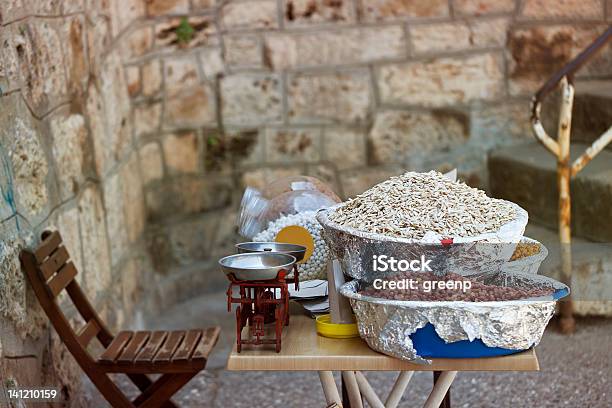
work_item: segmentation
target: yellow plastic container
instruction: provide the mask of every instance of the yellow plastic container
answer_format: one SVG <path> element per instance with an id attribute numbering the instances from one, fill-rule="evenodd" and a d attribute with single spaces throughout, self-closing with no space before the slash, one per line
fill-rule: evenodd
<path id="1" fill-rule="evenodd" d="M 317 333 L 322 336 L 332 338 L 338 338 L 338 339 L 359 337 L 358 327 L 356 323 L 342 324 L 335 324 L 331 322 L 331 318 L 330 314 L 324 314 L 326 315 L 321 315 L 316 318 L 316 323 Z"/>

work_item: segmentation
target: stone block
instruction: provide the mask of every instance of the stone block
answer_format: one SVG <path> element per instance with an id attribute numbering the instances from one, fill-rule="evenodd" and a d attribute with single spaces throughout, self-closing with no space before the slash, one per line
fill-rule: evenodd
<path id="1" fill-rule="evenodd" d="M 197 86 L 200 82 L 196 57 L 192 55 L 182 57 L 176 57 L 164 59 L 165 80 L 164 84 L 167 96 L 172 97 L 185 90 Z"/>
<path id="2" fill-rule="evenodd" d="M 524 28 L 513 30 L 509 33 L 508 45 L 508 72 L 510 93 L 516 95 L 529 95 L 536 91 L 551 75 L 571 60 L 586 47 L 603 31 L 604 27 L 596 25 L 554 25 L 538 27 Z M 602 58 L 610 58 L 603 53 L 590 62 L 590 65 L 596 64 Z M 590 67 L 586 66 L 580 73 L 588 73 Z"/>
<path id="3" fill-rule="evenodd" d="M 109 240 L 111 264 L 113 268 L 117 266 L 127 252 L 128 248 L 128 241 L 124 208 L 129 204 L 124 201 L 122 181 L 119 171 L 107 177 L 103 185 L 104 191 L 104 204 L 108 234 L 111 239 Z"/>
<path id="4" fill-rule="evenodd" d="M 105 222 L 105 215 L 104 208 L 101 196 L 98 190 L 95 186 L 89 185 L 82 193 L 78 201 L 79 221 L 83 238 L 83 264 L 85 276 L 85 290 L 88 296 L 94 301 L 101 292 L 110 287 L 111 283 L 111 266 L 108 237 Z"/>
<path id="5" fill-rule="evenodd" d="M 49 166 L 43 145 L 38 137 L 40 131 L 33 122 L 27 121 L 20 116 L 14 116 L 4 122 L 4 128 L 1 134 L 4 151 L 0 153 L 4 155 L 2 159 L 4 166 L 12 167 L 10 174 L 5 174 L 6 180 L 1 181 L 6 184 L 8 192 L 3 192 L 4 201 L 9 201 L 10 206 L 31 222 L 36 223 L 42 221 L 49 207 L 49 192 L 47 186 L 47 178 L 49 171 Z"/>
<path id="6" fill-rule="evenodd" d="M 474 107 L 470 116 L 471 133 L 471 138 L 478 142 L 481 146 L 490 147 L 506 144 L 515 144 L 519 142 L 533 141 L 533 132 L 530 120 L 530 103 L 527 99 L 522 101 L 506 102 L 500 105 Z"/>
<path id="7" fill-rule="evenodd" d="M 286 177 L 302 175 L 304 171 L 303 165 L 295 166 L 284 165 L 280 167 L 254 169 L 246 171 L 242 174 L 241 182 L 244 187 L 251 187 L 259 189 L 264 189 L 265 185 L 275 180 Z"/>
<path id="8" fill-rule="evenodd" d="M 371 187 L 393 176 L 401 175 L 404 172 L 399 168 L 373 167 L 366 167 L 362 168 L 344 171 L 340 173 L 340 180 L 342 188 L 342 198 L 346 199 L 355 197 L 357 195 L 362 193 Z"/>
<path id="9" fill-rule="evenodd" d="M 163 138 L 163 148 L 166 165 L 170 174 L 181 174 L 197 173 L 200 169 L 200 159 L 202 148 L 199 137 L 193 132 L 188 133 L 172 134 Z"/>
<path id="10" fill-rule="evenodd" d="M 225 134 L 220 134 L 217 130 L 204 131 L 204 138 L 205 149 L 204 158 L 204 162 L 205 172 L 214 172 L 231 173 L 236 168 L 253 165 L 260 165 L 264 160 L 264 135 L 260 133 L 257 129 L 247 128 L 225 128 Z"/>
<path id="11" fill-rule="evenodd" d="M 366 164 L 366 138 L 364 130 L 345 127 L 325 127 L 323 137 L 323 160 L 331 164 L 338 170 L 343 170 L 362 166 Z"/>
<path id="12" fill-rule="evenodd" d="M 122 37 L 119 47 L 123 61 L 128 61 L 136 59 L 145 55 L 150 52 L 153 46 L 153 28 L 147 25 L 145 26 L 137 27 L 132 29 Z"/>
<path id="13" fill-rule="evenodd" d="M 520 16 L 524 18 L 533 19 L 554 19 L 561 18 L 584 19 L 602 19 L 604 11 L 603 0 L 566 0 L 562 2 L 551 0 L 526 0 L 523 4 L 522 10 Z"/>
<path id="14" fill-rule="evenodd" d="M 82 283 L 83 277 L 83 268 L 82 245 L 80 230 L 78 209 L 75 207 L 67 209 L 58 215 L 57 223 L 57 227 L 61 234 L 63 239 L 64 245 L 70 254 L 70 258 L 76 267 L 78 272 L 76 279 L 79 284 Z"/>
<path id="15" fill-rule="evenodd" d="M 323 23 L 338 24 L 355 22 L 356 18 L 353 2 L 346 0 L 333 1 L 321 0 L 284 0 L 284 4 L 283 13 L 286 26 L 298 26 Z"/>
<path id="16" fill-rule="evenodd" d="M 287 68 L 326 65 L 340 65 L 356 63 L 366 63 L 389 59 L 405 58 L 407 51 L 407 45 L 404 31 L 401 26 L 392 25 L 381 27 L 366 27 L 348 28 L 342 30 L 270 34 L 266 35 L 264 46 L 266 60 L 273 69 L 278 70 Z"/>
<path id="17" fill-rule="evenodd" d="M 122 66 L 119 57 L 116 53 L 110 53 L 101 69 L 99 85 L 99 94 L 90 87 L 89 91 L 88 112 L 90 121 L 94 121 L 95 134 L 93 136 L 96 166 L 99 175 L 103 176 L 125 155 L 132 142 L 132 123 L 130 119 L 130 102 Z M 102 113 L 101 117 L 93 118 L 92 117 Z M 97 131 L 103 131 L 99 135 Z"/>
<path id="18" fill-rule="evenodd" d="M 163 178 L 164 171 L 161 150 L 159 144 L 156 142 L 152 142 L 141 147 L 139 152 L 140 158 L 141 171 L 144 185 L 148 184 L 150 182 Z"/>
<path id="19" fill-rule="evenodd" d="M 153 96 L 157 94 L 161 89 L 162 81 L 161 62 L 158 60 L 153 60 L 141 66 L 142 84 L 142 92 L 144 96 Z"/>
<path id="20" fill-rule="evenodd" d="M 281 163 L 312 162 L 319 161 L 321 152 L 321 130 L 316 128 L 295 129 L 287 128 L 267 128 L 265 144 L 266 148 L 266 161 L 270 163 Z"/>
<path id="21" fill-rule="evenodd" d="M 217 0 L 193 0 L 191 1 L 193 10 L 201 10 L 208 9 L 215 6 L 217 4 Z"/>
<path id="22" fill-rule="evenodd" d="M 148 188 L 146 195 L 147 212 L 149 220 L 164 220 L 170 217 L 175 217 L 179 214 L 193 214 L 223 208 L 230 204 L 234 185 L 230 178 L 220 176 L 204 178 L 191 176 L 184 177 L 174 177 L 170 183 L 152 183 Z"/>
<path id="23" fill-rule="evenodd" d="M 141 178 L 137 153 L 133 152 L 120 171 L 123 200 L 125 204 L 125 226 L 130 244 L 136 242 L 141 236 L 144 230 L 146 218 L 145 206 L 144 201 L 143 183 Z"/>
<path id="24" fill-rule="evenodd" d="M 237 3 L 231 2 L 224 5 L 221 10 L 221 19 L 223 27 L 227 29 L 246 29 L 265 28 L 269 29 L 278 27 L 278 10 L 276 0 L 249 0 L 251 1 Z"/>
<path id="25" fill-rule="evenodd" d="M 454 0 L 453 3 L 455 13 L 463 15 L 484 15 L 492 13 L 510 13 L 514 11 L 515 7 L 515 0 Z"/>
<path id="26" fill-rule="evenodd" d="M 110 49 L 110 45 L 112 41 L 111 24 L 106 15 L 92 11 L 88 13 L 87 19 L 91 22 L 85 31 L 87 46 L 87 50 L 105 50 Z M 100 52 L 87 52 L 90 67 L 98 67 L 102 65 L 103 59 L 103 54 Z"/>
<path id="27" fill-rule="evenodd" d="M 280 77 L 273 75 L 238 74 L 224 77 L 221 81 L 221 107 L 222 119 L 225 124 L 246 125 L 254 125 L 280 121 L 282 114 Z"/>
<path id="28" fill-rule="evenodd" d="M 130 97 L 137 96 L 141 91 L 141 86 L 142 86 L 141 82 L 140 67 L 136 66 L 127 66 L 125 69 L 127 86 L 128 88 L 128 93 Z"/>
<path id="29" fill-rule="evenodd" d="M 370 74 L 364 70 L 347 70 L 335 73 L 311 74 L 301 74 L 291 77 L 288 84 L 288 114 L 290 122 L 297 123 L 327 123 L 336 121 L 351 123 L 367 121 L 371 105 Z"/>
<path id="30" fill-rule="evenodd" d="M 469 118 L 464 114 L 452 111 L 438 110 L 430 112 L 386 111 L 377 113 L 373 126 L 368 136 L 368 141 L 371 164 L 405 163 L 410 157 L 426 155 L 440 151 L 446 151 L 454 147 L 465 143 L 469 137 Z"/>
<path id="31" fill-rule="evenodd" d="M 410 36 L 414 52 L 419 53 L 424 53 L 440 51 L 450 51 L 474 48 L 478 47 L 505 46 L 506 34 L 509 24 L 509 20 L 505 18 L 496 18 L 498 19 L 477 20 L 470 22 L 442 23 L 438 23 L 414 26 L 410 27 Z"/>
<path id="32" fill-rule="evenodd" d="M 216 79 L 225 69 L 222 53 L 220 48 L 208 48 L 201 50 L 198 54 L 198 59 L 200 64 L 201 70 L 205 77 L 208 81 L 212 81 Z"/>
<path id="33" fill-rule="evenodd" d="M 163 124 L 168 128 L 191 128 L 214 124 L 216 123 L 215 97 L 214 92 L 208 84 L 202 84 L 185 90 L 167 99 L 165 108 Z"/>
<path id="34" fill-rule="evenodd" d="M 41 117 L 53 108 L 67 100 L 67 86 L 65 64 L 63 53 L 57 51 L 64 48 L 63 41 L 58 34 L 56 21 L 45 19 L 31 19 L 20 22 L 13 42 L 16 48 L 19 65 L 20 75 L 23 85 L 23 95 L 29 106 Z"/>
<path id="35" fill-rule="evenodd" d="M 215 214 L 208 214 L 208 215 L 176 224 L 170 227 L 169 236 L 173 256 L 177 263 L 181 265 L 187 265 L 196 261 L 205 259 L 210 256 L 211 243 L 213 242 L 218 225 L 222 220 Z"/>
<path id="36" fill-rule="evenodd" d="M 529 212 L 530 219 L 552 228 L 556 228 L 558 221 L 558 197 L 556 175 L 556 162 L 553 156 L 537 143 L 533 142 L 512 147 L 506 147 L 495 150 L 489 155 L 489 174 L 491 190 L 494 196 L 510 200 L 517 203 Z M 612 231 L 609 227 L 612 223 L 612 207 L 608 204 L 612 198 L 612 152 L 604 150 L 571 181 L 572 233 L 577 236 L 600 242 L 612 242 Z M 572 161 L 586 149 L 587 145 L 576 143 L 571 148 Z"/>
<path id="37" fill-rule="evenodd" d="M 224 37 L 224 48 L 225 50 L 224 59 L 229 66 L 245 68 L 246 67 L 260 67 L 262 64 L 263 57 L 260 38 L 252 34 L 246 35 L 228 35 Z"/>
<path id="38" fill-rule="evenodd" d="M 504 91 L 504 72 L 500 56 L 493 53 L 472 55 L 467 57 L 438 58 L 428 61 L 421 61 L 381 66 L 377 76 L 377 83 L 382 103 L 436 107 L 448 105 L 467 104 L 476 100 L 490 100 L 502 96 Z"/>
<path id="39" fill-rule="evenodd" d="M 83 16 L 75 16 L 66 19 L 61 27 L 60 33 L 64 41 L 68 43 L 64 48 L 66 55 L 66 67 L 68 78 L 68 91 L 71 96 L 76 97 L 81 97 L 84 93 L 87 87 L 87 82 L 89 78 L 89 62 L 87 57 L 86 44 L 86 39 L 84 33 L 84 28 L 85 22 Z"/>
<path id="40" fill-rule="evenodd" d="M 444 0 L 415 1 L 379 0 L 371 0 L 362 3 L 362 14 L 364 19 L 368 21 L 377 20 L 396 20 L 408 18 L 439 18 L 449 16 L 449 3 Z"/>
<path id="41" fill-rule="evenodd" d="M 107 16 L 110 17 L 113 36 L 117 36 L 120 32 L 130 25 L 136 20 L 143 17 L 145 14 L 145 10 L 146 2 L 139 0 L 111 0 L 107 6 L 109 8 Z"/>
<path id="42" fill-rule="evenodd" d="M 154 134 L 158 132 L 161 124 L 162 108 L 161 102 L 154 102 L 152 103 L 147 103 L 138 105 L 133 108 L 133 124 L 136 137 L 142 139 L 142 136 Z"/>
<path id="43" fill-rule="evenodd" d="M 147 14 L 150 16 L 157 16 L 177 14 L 188 14 L 189 10 L 189 0 L 150 0 L 145 3 L 147 3 Z"/>
<path id="44" fill-rule="evenodd" d="M 53 146 L 52 150 L 56 165 L 60 189 L 60 193 L 62 200 L 66 200 L 78 194 L 80 184 L 84 181 L 85 173 L 84 162 L 86 153 L 87 133 L 83 116 L 78 114 L 71 115 L 62 117 L 51 120 L 50 127 L 53 140 Z"/>
<path id="45" fill-rule="evenodd" d="M 0 284 L 0 315 L 4 318 L 8 318 L 15 323 L 22 325 L 26 318 L 26 286 L 25 277 L 21 271 L 19 260 L 19 252 L 23 246 L 23 241 L 16 237 L 8 238 L 4 238 L 0 243 Z"/>
<path id="46" fill-rule="evenodd" d="M 19 89 L 21 82 L 20 71 L 17 49 L 18 44 L 14 41 L 20 38 L 15 34 L 17 29 L 15 25 L 12 25 L 5 27 L 0 32 L 0 60 L 3 62 L 0 65 L 0 85 L 5 93 Z"/>

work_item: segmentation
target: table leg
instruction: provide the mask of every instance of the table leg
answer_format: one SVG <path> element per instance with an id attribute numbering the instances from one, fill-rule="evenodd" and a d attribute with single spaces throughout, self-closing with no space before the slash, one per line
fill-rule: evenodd
<path id="1" fill-rule="evenodd" d="M 376 393 L 367 380 L 363 373 L 356 371 L 355 374 L 359 389 L 365 399 L 372 408 L 386 408 L 382 402 Z"/>
<path id="2" fill-rule="evenodd" d="M 442 405 L 446 403 L 445 399 L 452 383 L 454 381 L 457 371 L 445 371 L 439 373 L 437 377 L 438 378 L 434 377 L 434 385 L 430 394 L 426 402 L 425 403 L 424 408 L 437 408 L 441 407 L 450 408 L 450 395 L 448 398 L 448 405 Z"/>
<path id="3" fill-rule="evenodd" d="M 396 408 L 399 403 L 412 376 L 414 372 L 410 371 L 403 371 L 400 372 L 394 385 L 385 403 L 385 408 Z"/>
<path id="4" fill-rule="evenodd" d="M 344 408 L 363 408 L 363 404 L 361 394 L 357 382 L 354 371 L 342 371 L 342 384 L 343 398 Z"/>
<path id="5" fill-rule="evenodd" d="M 451 408 L 451 394 L 450 387 L 440 405 L 440 408 Z M 437 383 L 441 373 L 440 371 L 434 371 L 433 373 L 434 381 L 434 385 Z"/>
<path id="6" fill-rule="evenodd" d="M 339 406 L 342 406 L 342 402 L 334 379 L 332 371 L 319 371 L 319 376 L 324 393 L 327 405 L 331 405 L 335 403 Z"/>

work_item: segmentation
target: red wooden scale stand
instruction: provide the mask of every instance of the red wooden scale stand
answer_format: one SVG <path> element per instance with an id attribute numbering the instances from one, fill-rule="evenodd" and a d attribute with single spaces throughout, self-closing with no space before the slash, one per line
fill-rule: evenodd
<path id="1" fill-rule="evenodd" d="M 238 304 L 236 311 L 237 352 L 240 353 L 243 344 L 257 345 L 274 344 L 277 354 L 281 349 L 282 327 L 289 324 L 289 296 L 288 285 L 293 282 L 297 291 L 299 287 L 299 277 L 297 265 L 293 265 L 294 278 L 286 278 L 288 270 L 281 270 L 275 279 L 258 281 L 244 280 L 237 280 L 233 274 L 226 275 L 231 280 L 227 291 L 228 312 L 231 312 L 232 304 Z M 274 324 L 274 338 L 265 338 L 265 324 Z M 249 338 L 243 340 L 242 335 L 243 328 L 249 325 Z M 233 297 L 234 286 L 238 288 L 239 297 Z"/>

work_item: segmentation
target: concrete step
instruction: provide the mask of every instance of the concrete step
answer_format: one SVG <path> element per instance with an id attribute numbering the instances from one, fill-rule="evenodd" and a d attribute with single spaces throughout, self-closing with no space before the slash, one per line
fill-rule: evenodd
<path id="1" fill-rule="evenodd" d="M 555 157 L 536 141 L 527 144 L 501 148 L 490 153 L 488 162 L 490 190 L 493 196 L 515 202 L 528 211 L 531 220 L 553 229 L 557 229 L 558 203 L 556 164 Z M 572 231 L 574 235 L 598 242 L 612 242 L 612 151 L 604 150 L 571 181 L 572 213 Z M 577 143 L 572 146 L 571 155 L 574 159 L 585 150 L 587 145 Z"/>
<path id="2" fill-rule="evenodd" d="M 577 80 L 575 84 L 575 94 L 572 119 L 571 136 L 573 142 L 591 143 L 612 126 L 612 80 Z M 541 115 L 544 126 L 552 137 L 556 134 L 556 129 L 558 125 L 559 101 L 559 92 L 552 95 L 544 101 Z M 607 147 L 608 150 L 612 150 L 612 144 Z"/>
<path id="3" fill-rule="evenodd" d="M 612 243 L 596 243 L 575 237 L 572 242 L 572 278 L 570 284 L 577 314 L 581 315 L 604 316 L 612 316 Z M 561 274 L 560 246 L 557 231 L 530 222 L 526 231 L 526 235 L 539 241 L 547 247 L 549 255 L 540 268 L 538 273 L 562 281 Z"/>

